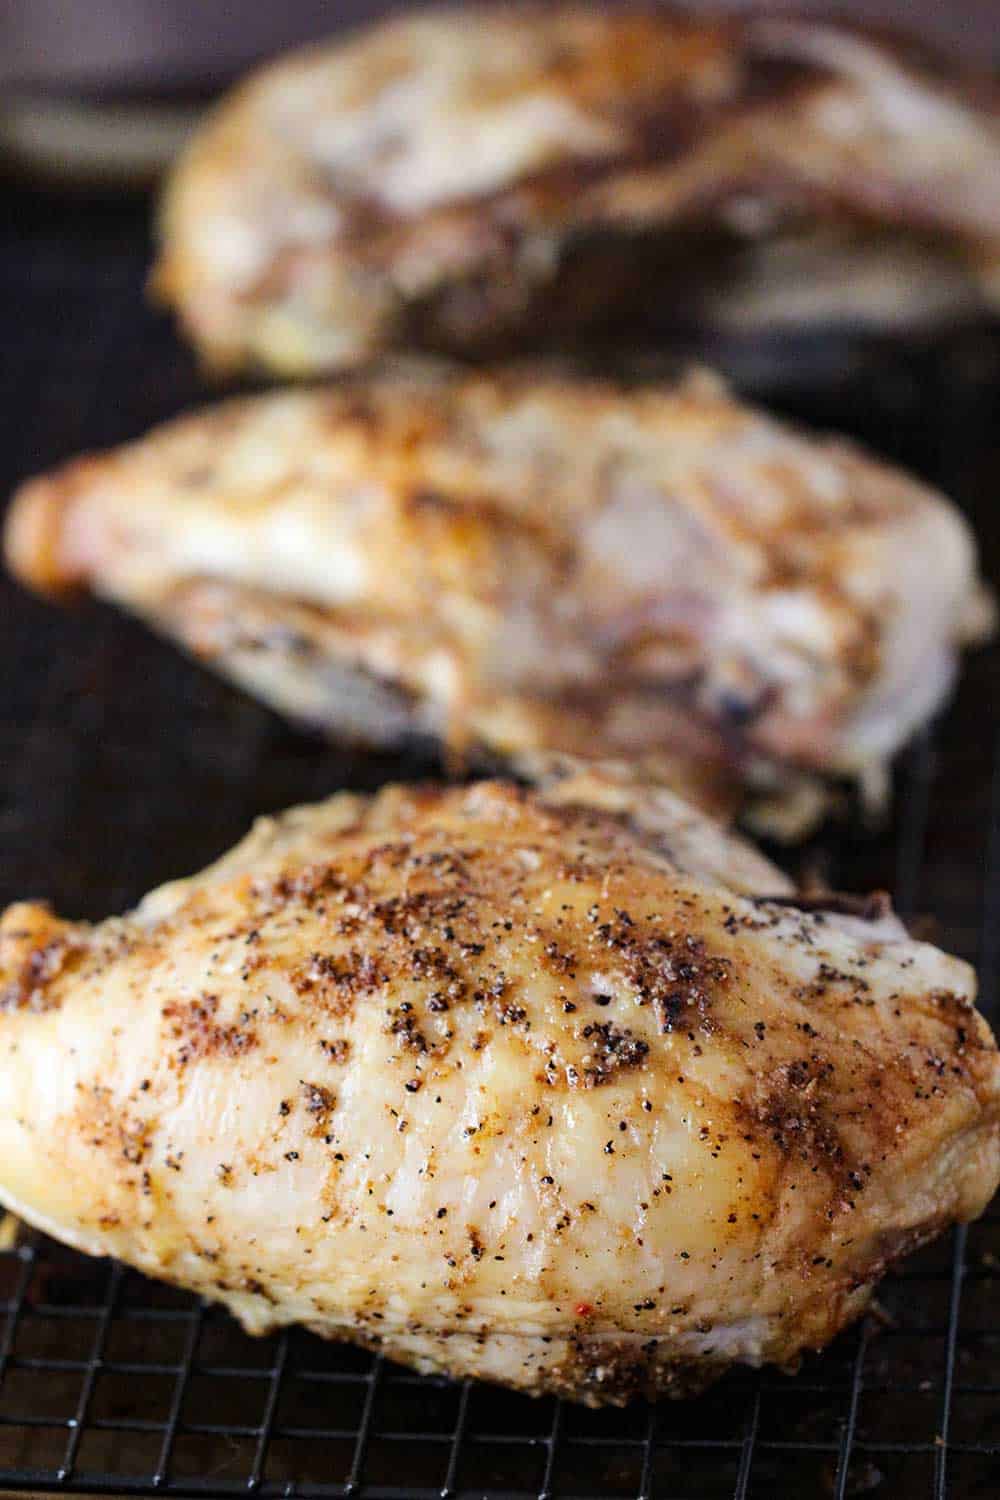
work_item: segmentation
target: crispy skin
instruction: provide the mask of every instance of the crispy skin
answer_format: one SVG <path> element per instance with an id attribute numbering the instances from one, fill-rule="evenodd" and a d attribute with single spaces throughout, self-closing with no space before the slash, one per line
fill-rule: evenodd
<path id="1" fill-rule="evenodd" d="M 820 805 L 807 777 L 829 772 L 872 780 L 897 745 L 942 701 L 978 597 L 974 547 L 964 520 L 936 494 L 837 439 L 810 439 L 737 402 L 705 375 L 675 388 L 625 388 L 535 371 L 469 375 L 417 369 L 395 377 L 234 402 L 171 424 L 130 447 L 75 463 L 24 487 L 7 525 L 7 559 L 20 577 L 43 590 L 86 586 L 144 615 L 194 652 L 298 720 L 390 744 L 416 732 L 443 738 L 453 752 L 484 748 L 523 765 L 554 752 L 632 760 L 716 813 L 733 810 L 741 780 L 771 796 L 795 794 L 800 824 Z"/>
<path id="2" fill-rule="evenodd" d="M 662 315 L 739 331 L 788 321 L 853 319 L 893 323 L 995 300 L 1000 222 L 1000 110 L 993 86 L 951 75 L 904 44 L 841 24 L 760 15 L 713 22 L 669 13 L 562 5 L 433 12 L 401 19 L 288 58 L 255 75 L 220 106 L 186 153 L 165 195 L 155 288 L 172 305 L 208 363 L 224 370 L 255 364 L 293 375 L 353 365 L 391 346 L 489 352 L 518 343 L 535 348 L 655 305 Z"/>
<path id="3" fill-rule="evenodd" d="M 860 915 L 795 909 L 781 875 L 666 793 L 627 789 L 593 770 L 534 793 L 499 782 L 454 789 L 389 788 L 373 800 L 345 795 L 262 822 L 242 845 L 202 875 L 157 890 L 132 915 L 93 927 L 60 922 L 40 905 L 12 906 L 0 922 L 0 1200 L 30 1222 L 91 1253 L 108 1254 L 224 1303 L 254 1333 L 295 1321 L 417 1365 L 598 1404 L 696 1389 L 734 1362 L 790 1364 L 862 1311 L 884 1269 L 909 1249 L 985 1207 L 1000 1177 L 1000 1066 L 968 966 L 908 937 L 882 906 Z"/>

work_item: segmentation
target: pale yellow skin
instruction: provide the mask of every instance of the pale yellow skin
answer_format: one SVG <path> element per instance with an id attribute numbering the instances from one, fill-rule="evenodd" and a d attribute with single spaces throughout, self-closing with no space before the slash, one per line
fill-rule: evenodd
<path id="1" fill-rule="evenodd" d="M 539 369 L 466 372 L 417 365 L 389 376 L 223 404 L 169 424 L 130 446 L 77 461 L 28 484 L 15 499 L 6 526 L 7 561 L 23 579 L 45 590 L 87 587 L 140 613 L 282 711 L 322 728 L 390 742 L 416 729 L 443 739 L 454 752 L 483 747 L 508 757 L 555 751 L 656 763 L 657 775 L 715 812 L 731 811 L 740 780 L 782 788 L 815 771 L 877 780 L 889 756 L 941 702 L 952 681 L 959 646 L 981 625 L 976 545 L 962 514 L 931 489 L 841 440 L 802 433 L 739 401 L 706 373 L 672 386 L 627 387 Z"/>
<path id="2" fill-rule="evenodd" d="M 0 926 L 0 1201 L 47 1232 L 222 1301 L 255 1333 L 296 1321 L 416 1364 L 598 1403 L 693 1388 L 733 1362 L 789 1361 L 826 1341 L 865 1305 L 875 1281 L 898 1254 L 986 1206 L 1000 1175 L 1000 1066 L 992 1036 L 973 1008 L 974 977 L 967 965 L 907 938 L 892 917 L 807 913 L 738 894 L 721 881 L 787 897 L 788 885 L 760 859 L 676 802 L 591 773 L 530 793 L 497 782 L 447 790 L 389 789 L 372 801 L 346 795 L 266 821 L 220 865 L 154 893 L 132 915 L 91 928 L 60 922 L 39 905 L 11 907 Z"/>

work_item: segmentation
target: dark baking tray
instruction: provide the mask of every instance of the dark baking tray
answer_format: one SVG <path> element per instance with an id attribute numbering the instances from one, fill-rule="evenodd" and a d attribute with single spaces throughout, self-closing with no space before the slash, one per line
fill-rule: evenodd
<path id="1" fill-rule="evenodd" d="M 880 1310 L 794 1376 L 734 1374 L 698 1401 L 601 1413 L 413 1374 L 296 1331 L 260 1342 L 247 1339 L 225 1315 L 109 1263 L 91 1261 L 34 1236 L 0 1257 L 0 1490 L 393 1497 L 657 1496 L 659 1500 L 711 1500 L 715 1497 L 994 1497 L 1000 1493 L 1000 1215 L 995 1213 L 917 1256 L 883 1288 Z M 65 614 L 1 582 L 4 664 L 0 678 L 0 899 L 44 894 L 66 913 L 95 918 L 132 902 L 148 885 L 195 869 L 237 838 L 253 814 L 344 787 L 361 788 L 434 770 L 426 759 L 355 755 L 308 740 L 199 670 L 134 624 L 94 605 Z M 148 251 L 143 206 L 11 196 L 0 252 L 3 343 L 0 463 L 4 493 L 17 478 L 79 450 L 116 442 L 205 397 L 189 358 L 141 296 Z M 1000 649 L 971 657 L 953 706 L 900 760 L 892 825 L 879 832 L 836 829 L 801 854 L 849 889 L 888 886 L 907 915 L 933 914 L 935 937 L 980 965 L 985 1009 L 995 1001 L 1000 920 L 1000 777 L 996 771 Z M 945 487 L 973 516 L 992 578 L 1000 576 L 995 487 L 1000 476 L 1000 339 L 968 331 L 903 350 L 845 348 L 842 373 L 826 348 L 823 383 L 781 380 L 780 405 L 797 416 L 854 433 Z"/>

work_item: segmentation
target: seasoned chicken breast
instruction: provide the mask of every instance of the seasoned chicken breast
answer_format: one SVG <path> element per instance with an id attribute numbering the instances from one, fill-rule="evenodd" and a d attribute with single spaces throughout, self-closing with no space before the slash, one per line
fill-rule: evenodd
<path id="1" fill-rule="evenodd" d="M 760 15 L 712 21 L 668 12 L 560 4 L 447 10 L 405 17 L 288 58 L 261 71 L 220 106 L 181 161 L 165 196 L 155 288 L 175 308 L 207 362 L 222 369 L 256 365 L 295 375 L 352 365 L 391 346 L 481 351 L 518 342 L 537 348 L 629 313 L 736 331 L 813 320 L 900 323 L 995 303 L 1000 287 L 1000 104 L 993 85 L 956 76 L 908 46 L 841 23 Z"/>
<path id="2" fill-rule="evenodd" d="M 297 719 L 389 743 L 415 732 L 442 737 L 454 751 L 482 747 L 522 762 L 553 752 L 632 759 L 718 813 L 731 809 L 741 779 L 771 799 L 791 798 L 800 825 L 821 802 L 807 779 L 819 771 L 877 781 L 887 757 L 947 693 L 959 644 L 981 620 L 974 545 L 964 519 L 938 495 L 838 439 L 811 439 L 737 402 L 704 375 L 676 388 L 625 388 L 537 372 L 475 375 L 414 371 L 391 378 L 232 402 L 173 423 L 128 448 L 72 464 L 27 486 L 15 501 L 7 526 L 7 558 L 20 576 L 41 589 L 86 586 L 144 615 L 196 653 Z"/>
<path id="3" fill-rule="evenodd" d="M 1000 1177 L 1000 1066 L 968 966 L 908 937 L 879 901 L 853 915 L 797 907 L 778 873 L 662 791 L 644 808 L 642 794 L 592 772 L 534 793 L 496 782 L 446 790 L 390 788 L 371 801 L 346 795 L 260 823 L 243 845 L 200 876 L 155 891 L 132 915 L 93 927 L 61 921 L 36 903 L 10 907 L 0 929 L 0 1200 L 31 1223 L 90 1253 L 107 1254 L 224 1303 L 254 1333 L 296 1321 L 417 1366 L 600 1403 L 692 1390 L 735 1362 L 791 1364 L 864 1310 L 878 1277 L 902 1254 L 985 1207 Z"/>

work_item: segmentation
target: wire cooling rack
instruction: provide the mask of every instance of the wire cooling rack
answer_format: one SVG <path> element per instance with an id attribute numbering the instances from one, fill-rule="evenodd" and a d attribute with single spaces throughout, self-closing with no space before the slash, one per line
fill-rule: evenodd
<path id="1" fill-rule="evenodd" d="M 251 1341 L 222 1313 L 110 1263 L 93 1261 L 32 1235 L 0 1257 L 0 1490 L 131 1494 L 365 1497 L 369 1500 L 525 1500 L 529 1497 L 641 1497 L 645 1500 L 803 1500 L 810 1496 L 983 1500 L 1000 1494 L 1000 1215 L 995 1213 L 920 1253 L 883 1286 L 878 1312 L 791 1375 L 735 1373 L 698 1400 L 606 1413 L 408 1373 L 382 1360 L 296 1332 Z M 195 869 L 237 837 L 253 814 L 348 785 L 359 789 L 428 769 L 417 761 L 353 756 L 304 740 L 131 624 L 95 606 L 67 615 L 31 600 L 0 582 L 4 659 L 0 688 L 0 899 L 42 893 L 69 914 L 96 917 L 129 904 L 151 883 Z M 38 202 L 14 195 L 10 229 L 0 240 L 4 342 L 1 457 L 4 486 L 77 450 L 119 441 L 204 396 L 185 354 L 140 297 L 147 252 L 140 208 Z M 994 1007 L 1000 936 L 1000 760 L 997 743 L 1000 649 L 970 658 L 955 704 L 901 761 L 893 825 L 878 835 L 844 829 L 805 852 L 846 888 L 890 887 L 907 916 L 934 913 L 938 940 L 980 964 L 985 1009 Z M 990 575 L 1000 576 L 995 487 L 1000 475 L 1000 340 L 971 332 L 939 348 L 872 356 L 868 373 L 798 397 L 796 415 L 856 433 L 944 486 L 974 517 Z"/>

